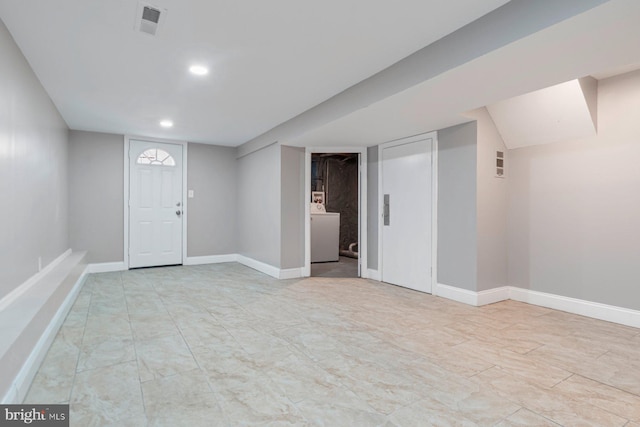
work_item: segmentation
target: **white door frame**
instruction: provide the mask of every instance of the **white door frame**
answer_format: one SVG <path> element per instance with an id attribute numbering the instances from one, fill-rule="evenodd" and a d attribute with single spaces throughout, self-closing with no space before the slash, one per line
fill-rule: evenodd
<path id="1" fill-rule="evenodd" d="M 123 205 L 124 219 L 124 266 L 125 270 L 129 270 L 129 197 L 130 175 L 130 164 L 129 160 L 130 140 L 133 140 L 181 145 L 183 154 L 182 159 L 183 164 L 182 185 L 182 209 L 183 213 L 182 218 L 182 265 L 186 264 L 187 252 L 187 200 L 187 161 L 188 143 L 185 141 L 180 141 L 129 135 L 124 135 L 124 154 L 123 158 L 124 164 L 124 201 Z"/>
<path id="2" fill-rule="evenodd" d="M 306 147 L 305 156 L 305 186 L 304 207 L 305 217 L 304 221 L 305 225 L 305 240 L 303 277 L 310 277 L 311 271 L 310 212 L 311 188 L 311 161 L 313 153 L 359 153 L 359 203 L 358 207 L 359 217 L 358 245 L 360 273 L 360 277 L 367 278 L 368 271 L 367 268 L 367 147 Z"/>
<path id="3" fill-rule="evenodd" d="M 438 171 L 438 147 L 437 132 L 435 131 L 389 141 L 378 145 L 378 247 L 378 272 L 380 280 L 383 278 L 383 262 L 382 255 L 383 217 L 384 194 L 382 190 L 383 182 L 383 149 L 394 146 L 420 141 L 426 139 L 432 139 L 431 164 L 432 175 L 431 202 L 432 211 L 431 216 L 432 220 L 431 225 L 432 232 L 431 257 L 432 272 L 431 279 L 431 294 L 434 295 L 437 287 L 437 231 Z"/>

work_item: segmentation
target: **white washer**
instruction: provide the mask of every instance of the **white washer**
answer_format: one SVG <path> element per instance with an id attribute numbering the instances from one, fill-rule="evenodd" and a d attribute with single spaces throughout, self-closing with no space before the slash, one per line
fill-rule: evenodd
<path id="1" fill-rule="evenodd" d="M 339 241 L 340 213 L 324 212 L 324 205 L 312 203 L 311 206 L 311 234 L 310 238 L 311 250 L 311 262 L 324 262 L 339 261 Z"/>

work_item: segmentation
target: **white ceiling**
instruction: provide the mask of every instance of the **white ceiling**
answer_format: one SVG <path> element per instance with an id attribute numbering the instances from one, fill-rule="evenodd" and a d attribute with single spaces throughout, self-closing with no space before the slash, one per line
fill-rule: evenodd
<path id="1" fill-rule="evenodd" d="M 602 5 L 496 50 L 399 93 L 303 134 L 280 142 L 298 146 L 369 146 L 404 137 L 439 129 L 470 121 L 464 112 L 495 103 L 502 100 L 590 75 L 601 79 L 640 68 L 640 0 L 612 0 Z"/>
<path id="2" fill-rule="evenodd" d="M 308 109 L 507 2 L 503 0 L 404 0 L 397 2 L 363 0 L 307 2 L 298 0 L 152 0 L 152 4 L 167 11 L 155 37 L 134 30 L 137 5 L 136 0 L 0 0 L 0 15 L 69 126 L 74 129 L 131 134 L 234 146 L 239 145 Z M 197 79 L 186 71 L 193 61 L 211 66 L 211 75 Z M 164 118 L 172 119 L 175 125 L 172 129 L 161 129 L 158 124 Z"/>

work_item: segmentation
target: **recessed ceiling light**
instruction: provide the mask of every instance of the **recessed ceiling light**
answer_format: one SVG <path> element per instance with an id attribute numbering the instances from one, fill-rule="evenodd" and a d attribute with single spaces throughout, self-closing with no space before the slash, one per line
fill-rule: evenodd
<path id="1" fill-rule="evenodd" d="M 192 65 L 189 69 L 190 72 L 195 75 L 202 76 L 207 75 L 209 72 L 208 68 L 204 66 L 200 65 Z"/>
<path id="2" fill-rule="evenodd" d="M 162 120 L 160 123 L 161 128 L 162 127 L 167 128 L 173 127 L 173 122 L 170 120 Z"/>

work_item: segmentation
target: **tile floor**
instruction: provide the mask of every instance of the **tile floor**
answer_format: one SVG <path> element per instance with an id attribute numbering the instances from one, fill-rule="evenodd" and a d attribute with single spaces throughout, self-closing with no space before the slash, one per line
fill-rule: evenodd
<path id="1" fill-rule="evenodd" d="M 331 262 L 311 263 L 311 277 L 323 277 L 346 278 L 354 278 L 358 277 L 358 259 L 348 257 L 340 256 L 338 262 Z"/>
<path id="2" fill-rule="evenodd" d="M 26 401 L 33 403 L 70 403 L 72 426 L 238 426 L 242 425 L 409 426 L 640 426 L 640 330 L 511 301 L 476 308 L 374 281 L 324 278 L 278 281 L 240 265 L 232 264 L 161 268 L 92 275 L 87 280 L 38 373 Z"/>

